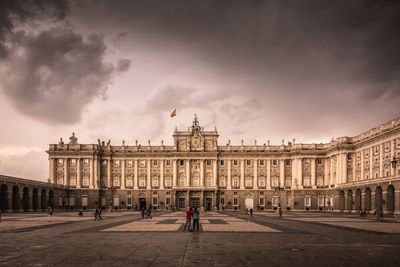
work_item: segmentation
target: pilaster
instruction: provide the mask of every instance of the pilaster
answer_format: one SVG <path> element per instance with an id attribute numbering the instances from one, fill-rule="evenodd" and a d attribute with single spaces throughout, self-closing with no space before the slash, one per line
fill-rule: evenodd
<path id="1" fill-rule="evenodd" d="M 151 161 L 149 158 L 147 161 L 147 176 L 146 189 L 151 189 Z"/>
<path id="2" fill-rule="evenodd" d="M 213 186 L 216 187 L 217 185 L 217 160 L 213 160 Z M 213 203 L 214 205 L 216 204 L 214 203 Z"/>
<path id="3" fill-rule="evenodd" d="M 231 180 L 232 178 L 231 179 L 232 173 L 232 169 L 231 164 L 232 166 L 232 161 L 230 158 L 228 161 L 227 159 L 227 164 L 228 168 L 227 173 L 227 189 L 232 189 L 231 183 L 232 184 Z"/>
<path id="4" fill-rule="evenodd" d="M 64 174 L 63 185 L 69 185 L 68 176 L 68 160 L 66 157 L 64 160 Z"/>
<path id="5" fill-rule="evenodd" d="M 240 160 L 240 171 L 241 169 L 240 176 L 240 189 L 244 189 L 244 181 L 245 183 L 244 178 L 244 160 Z"/>
<path id="6" fill-rule="evenodd" d="M 267 182 L 266 187 L 267 189 L 271 189 L 271 160 L 269 159 L 266 160 L 267 168 L 267 179 L 266 184 Z"/>
<path id="7" fill-rule="evenodd" d="M 50 182 L 49 180 L 50 183 L 54 183 L 54 178 L 55 174 L 54 169 L 54 160 L 55 159 L 51 158 L 49 160 L 49 178 Z"/>
<path id="8" fill-rule="evenodd" d="M 121 189 L 125 189 L 125 160 L 121 160 Z"/>
<path id="9" fill-rule="evenodd" d="M 185 160 L 186 166 L 186 181 L 185 185 L 188 186 L 192 185 L 191 184 L 190 179 L 191 178 L 190 175 L 190 159 L 186 159 L 188 160 Z"/>
<path id="10" fill-rule="evenodd" d="M 280 166 L 279 164 L 280 170 L 280 186 L 285 186 L 284 180 L 285 178 L 285 165 L 284 167 L 285 160 L 283 159 L 280 160 Z"/>
<path id="11" fill-rule="evenodd" d="M 160 189 L 164 189 L 164 160 L 160 160 Z"/>
<path id="12" fill-rule="evenodd" d="M 80 163 L 81 159 L 79 157 L 77 160 L 76 158 L 77 169 L 76 188 L 80 188 L 81 186 L 81 170 Z"/>
<path id="13" fill-rule="evenodd" d="M 139 179 L 138 174 L 138 161 L 136 158 L 134 161 L 134 182 L 133 180 L 134 185 L 134 189 L 137 190 L 138 188 Z"/>
<path id="14" fill-rule="evenodd" d="M 175 158 L 173 161 L 173 187 L 174 189 L 177 185 L 177 161 Z"/>
<path id="15" fill-rule="evenodd" d="M 314 158 L 312 158 L 310 159 L 311 163 L 311 184 L 312 188 L 316 188 L 316 159 Z"/>
<path id="16" fill-rule="evenodd" d="M 254 165 L 254 175 L 253 179 L 254 177 L 253 184 L 254 184 L 253 189 L 256 189 L 257 191 L 258 187 L 258 160 L 256 159 L 253 161 Z"/>
<path id="17" fill-rule="evenodd" d="M 204 159 L 201 159 L 200 162 L 200 186 L 203 187 L 205 183 L 204 182 Z"/>

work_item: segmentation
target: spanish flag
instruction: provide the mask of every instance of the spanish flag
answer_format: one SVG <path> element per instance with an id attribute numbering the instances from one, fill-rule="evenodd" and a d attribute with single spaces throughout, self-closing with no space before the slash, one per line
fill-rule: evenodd
<path id="1" fill-rule="evenodd" d="M 172 117 L 176 116 L 176 109 L 174 109 L 170 116 Z"/>

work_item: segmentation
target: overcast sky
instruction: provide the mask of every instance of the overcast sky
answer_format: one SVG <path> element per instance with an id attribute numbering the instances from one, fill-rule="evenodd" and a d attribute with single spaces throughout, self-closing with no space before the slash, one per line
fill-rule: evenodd
<path id="1" fill-rule="evenodd" d="M 45 181 L 48 177 L 48 160 L 45 151 L 50 143 L 57 143 L 62 136 L 66 142 L 74 131 L 80 143 L 97 143 L 97 139 L 110 140 L 112 145 L 133 144 L 137 140 L 144 145 L 150 139 L 155 146 L 164 140 L 165 144 L 173 145 L 172 134 L 176 124 L 182 130 L 191 125 L 193 114 L 197 113 L 201 125 L 211 130 L 216 126 L 220 135 L 219 144 L 224 145 L 228 140 L 237 145 L 243 138 L 246 144 L 262 143 L 280 144 L 282 139 L 304 143 L 327 142 L 333 137 L 354 136 L 400 115 L 400 1 L 203 1 L 68 1 L 60 0 L 22 1 L 1 0 L 0 6 L 0 173 Z M 176 121 L 168 115 L 177 108 Z"/>

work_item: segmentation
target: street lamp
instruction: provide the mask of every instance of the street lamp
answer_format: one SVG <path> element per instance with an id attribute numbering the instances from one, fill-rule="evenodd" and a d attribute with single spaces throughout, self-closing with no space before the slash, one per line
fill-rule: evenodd
<path id="1" fill-rule="evenodd" d="M 392 162 L 391 160 L 392 168 L 396 168 L 397 162 L 395 157 L 394 155 Z"/>

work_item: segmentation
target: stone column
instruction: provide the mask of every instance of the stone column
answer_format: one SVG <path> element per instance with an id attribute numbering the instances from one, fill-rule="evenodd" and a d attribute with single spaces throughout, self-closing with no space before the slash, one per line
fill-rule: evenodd
<path id="1" fill-rule="evenodd" d="M 267 168 L 267 174 L 266 189 L 271 189 L 271 160 L 269 159 L 266 160 Z"/>
<path id="2" fill-rule="evenodd" d="M 125 160 L 121 160 L 121 189 L 125 189 Z"/>
<path id="3" fill-rule="evenodd" d="M 164 189 L 164 160 L 160 160 L 160 189 Z"/>
<path id="4" fill-rule="evenodd" d="M 200 187 L 203 188 L 205 183 L 204 182 L 204 159 L 201 159 L 200 162 Z"/>
<path id="5" fill-rule="evenodd" d="M 253 189 L 256 189 L 257 191 L 258 187 L 258 160 L 256 159 L 252 162 L 254 162 L 254 175 L 253 179 L 254 177 L 253 181 L 254 185 L 253 184 Z"/>
<path id="6" fill-rule="evenodd" d="M 285 178 L 285 167 L 284 165 L 285 161 L 286 160 L 282 159 L 280 161 L 280 184 L 281 188 L 283 186 L 285 186 L 284 180 Z"/>
<path id="7" fill-rule="evenodd" d="M 63 185 L 69 185 L 68 172 L 68 160 L 66 157 L 64 160 L 64 174 Z"/>
<path id="8" fill-rule="evenodd" d="M 394 159 L 393 158 L 395 155 L 395 147 L 394 140 L 392 140 L 390 141 L 391 145 L 391 151 L 390 162 Z M 395 170 L 396 172 L 395 168 L 392 168 L 391 163 L 390 164 L 390 172 L 392 177 L 395 176 Z"/>
<path id="9" fill-rule="evenodd" d="M 395 201 L 394 206 L 394 214 L 396 214 L 396 215 L 400 213 L 400 189 L 395 189 L 394 197 Z"/>
<path id="10" fill-rule="evenodd" d="M 111 159 L 110 157 L 107 161 L 107 187 L 110 188 L 111 188 L 112 184 L 111 183 Z"/>
<path id="11" fill-rule="evenodd" d="M 76 158 L 77 169 L 76 188 L 80 188 L 81 186 L 81 170 L 80 163 L 81 159 L 79 157 L 77 160 Z"/>
<path id="12" fill-rule="evenodd" d="M 339 152 L 336 156 L 336 179 L 335 184 L 341 184 L 342 174 L 341 170 L 342 164 L 342 154 L 340 153 Z"/>
<path id="13" fill-rule="evenodd" d="M 370 170 L 369 179 L 373 179 L 374 178 L 373 174 L 374 176 L 373 171 L 373 153 L 374 151 L 372 146 L 370 149 L 370 154 L 369 152 L 370 158 L 369 162 L 370 164 Z"/>
<path id="14" fill-rule="evenodd" d="M 93 159 L 89 159 L 89 188 L 93 188 L 93 180 L 94 178 L 93 175 L 94 177 L 93 172 Z"/>
<path id="15" fill-rule="evenodd" d="M 347 183 L 347 155 L 348 153 L 347 152 L 342 155 L 342 183 Z"/>
<path id="16" fill-rule="evenodd" d="M 352 156 L 352 161 L 353 169 L 352 176 L 353 174 L 352 182 L 355 182 L 356 180 L 356 153 L 353 153 Z"/>
<path id="17" fill-rule="evenodd" d="M 302 167 L 303 159 L 301 158 L 300 157 L 297 161 L 297 166 L 298 172 L 297 176 L 299 188 L 302 189 L 303 187 L 303 182 Z"/>
<path id="18" fill-rule="evenodd" d="M 98 171 L 98 159 L 96 156 L 94 159 L 93 165 L 94 163 L 94 172 L 93 170 L 94 176 L 94 188 L 96 188 L 97 189 L 99 184 Z"/>
<path id="19" fill-rule="evenodd" d="M 244 160 L 240 160 L 240 166 L 241 170 L 240 179 L 240 189 L 244 189 L 245 187 L 244 172 Z"/>
<path id="20" fill-rule="evenodd" d="M 297 176 L 298 175 L 297 168 L 297 160 L 298 159 L 294 158 L 292 160 L 292 179 L 291 184 L 292 188 L 295 188 Z M 284 164 L 285 166 L 285 161 Z"/>
<path id="21" fill-rule="evenodd" d="M 310 159 L 311 163 L 311 184 L 312 188 L 316 188 L 316 159 L 314 158 L 312 158 Z"/>
<path id="22" fill-rule="evenodd" d="M 54 160 L 55 159 L 51 158 L 49 160 L 49 181 L 50 183 L 54 183 L 55 182 L 54 179 L 54 172 L 55 174 L 54 167 Z"/>
<path id="23" fill-rule="evenodd" d="M 362 149 L 360 153 L 361 154 L 360 157 L 360 163 L 361 169 L 360 176 L 360 180 L 365 180 L 364 173 L 364 152 Z"/>
<path id="24" fill-rule="evenodd" d="M 177 161 L 175 158 L 173 161 L 173 187 L 174 189 L 177 185 Z"/>
<path id="25" fill-rule="evenodd" d="M 382 178 L 383 176 L 383 163 L 384 157 L 383 159 L 384 146 L 382 143 L 380 146 L 380 155 L 379 170 L 379 178 Z"/>
<path id="26" fill-rule="evenodd" d="M 227 189 L 232 189 L 232 161 L 230 158 L 228 161 L 227 159 L 227 164 L 228 168 L 227 173 Z"/>
<path id="27" fill-rule="evenodd" d="M 186 162 L 186 186 L 190 186 L 191 185 L 190 180 L 191 179 L 190 174 L 190 159 L 187 159 Z"/>
<path id="28" fill-rule="evenodd" d="M 326 186 L 324 185 L 329 185 L 329 165 L 328 167 L 329 158 L 325 158 L 323 159 L 324 163 L 324 180 L 323 185 Z"/>
<path id="29" fill-rule="evenodd" d="M 213 163 L 213 186 L 216 187 L 217 185 L 217 160 L 214 160 Z M 215 206 L 215 203 L 214 204 Z"/>
<path id="30" fill-rule="evenodd" d="M 146 189 L 151 189 L 151 161 L 149 158 L 147 161 L 147 178 Z"/>
<path id="31" fill-rule="evenodd" d="M 133 183 L 134 185 L 134 189 L 137 190 L 138 188 L 139 181 L 138 172 L 138 161 L 136 158 L 134 161 L 134 179 Z"/>
<path id="32" fill-rule="evenodd" d="M 361 209 L 365 208 L 365 192 L 361 192 L 361 200 L 360 207 Z"/>
<path id="33" fill-rule="evenodd" d="M 329 186 L 333 185 L 334 181 L 333 183 L 333 172 L 334 174 L 333 168 L 334 170 L 333 166 L 334 168 L 333 161 L 333 156 L 331 156 L 330 159 L 330 173 Z"/>

